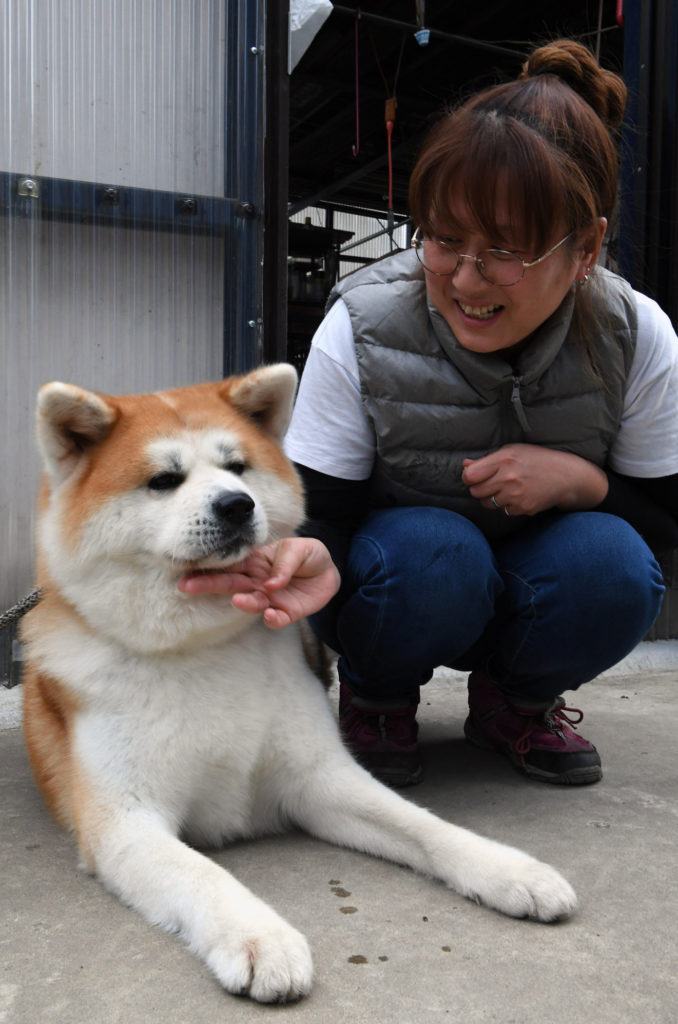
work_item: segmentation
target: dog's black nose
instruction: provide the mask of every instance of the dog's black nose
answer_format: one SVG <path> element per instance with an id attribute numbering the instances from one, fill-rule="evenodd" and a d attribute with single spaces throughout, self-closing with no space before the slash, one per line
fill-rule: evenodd
<path id="1" fill-rule="evenodd" d="M 217 518 L 223 522 L 237 526 L 245 524 L 255 506 L 254 500 L 244 492 L 223 492 L 212 501 L 212 508 Z"/>

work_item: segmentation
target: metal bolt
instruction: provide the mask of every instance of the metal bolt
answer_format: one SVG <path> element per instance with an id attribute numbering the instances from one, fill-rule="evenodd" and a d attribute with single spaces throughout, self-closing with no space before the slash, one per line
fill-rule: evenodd
<path id="1" fill-rule="evenodd" d="M 107 205 L 120 205 L 120 190 L 115 187 L 107 187 L 103 189 L 102 196 L 102 202 Z"/>
<path id="2" fill-rule="evenodd" d="M 182 198 L 179 202 L 179 213 L 186 215 L 196 215 L 198 210 L 198 202 L 193 198 Z"/>
<path id="3" fill-rule="evenodd" d="M 17 190 L 19 195 L 21 196 L 33 198 L 39 198 L 40 192 L 39 184 L 36 180 L 29 177 L 19 179 Z"/>

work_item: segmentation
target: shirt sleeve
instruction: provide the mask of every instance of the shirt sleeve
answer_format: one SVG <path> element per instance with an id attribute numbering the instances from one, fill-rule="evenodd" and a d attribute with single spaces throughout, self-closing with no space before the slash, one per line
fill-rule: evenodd
<path id="1" fill-rule="evenodd" d="M 302 376 L 292 418 L 284 443 L 285 452 L 292 461 L 327 475 L 347 480 L 366 480 L 371 474 L 375 453 L 374 431 L 365 413 L 361 399 L 358 369 L 350 318 L 345 304 L 339 299 L 332 307 L 315 334 Z"/>
<path id="2" fill-rule="evenodd" d="M 653 478 L 669 476 L 678 472 L 678 339 L 668 317 L 654 301 L 635 291 L 638 316 L 638 329 L 636 349 L 629 377 L 621 426 L 611 450 L 609 464 L 615 472 L 635 478 Z"/>
<path id="3" fill-rule="evenodd" d="M 358 526 L 367 514 L 369 481 L 341 480 L 297 464 L 297 468 L 302 479 L 306 495 L 307 517 L 299 532 L 301 535 L 315 537 L 325 543 L 343 579 L 351 539 Z"/>

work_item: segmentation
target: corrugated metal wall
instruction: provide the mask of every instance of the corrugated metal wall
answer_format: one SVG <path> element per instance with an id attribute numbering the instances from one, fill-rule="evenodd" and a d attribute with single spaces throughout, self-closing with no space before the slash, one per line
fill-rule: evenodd
<path id="1" fill-rule="evenodd" d="M 189 3 L 164 0 L 4 0 L 0 6 L 3 42 L 0 54 L 3 88 L 0 98 L 3 127 L 2 169 L 74 179 L 215 195 L 223 194 L 223 130 L 226 6 L 221 0 L 193 0 Z"/>
<path id="2" fill-rule="evenodd" d="M 48 379 L 61 379 L 106 392 L 155 390 L 220 376 L 256 363 L 260 346 L 260 238 L 262 113 L 261 109 L 263 0 L 115 0 L 0 0 L 0 313 L 0 371 L 2 382 L 2 420 L 0 522 L 0 613 L 31 587 L 33 511 L 39 473 L 32 426 L 35 391 Z"/>

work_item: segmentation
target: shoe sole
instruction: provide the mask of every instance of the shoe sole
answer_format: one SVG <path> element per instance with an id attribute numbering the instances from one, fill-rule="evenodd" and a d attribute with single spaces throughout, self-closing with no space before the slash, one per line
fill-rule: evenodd
<path id="1" fill-rule="evenodd" d="M 551 773 L 532 765 L 526 764 L 512 751 L 494 743 L 474 727 L 468 718 L 464 725 L 464 731 L 467 741 L 479 748 L 493 751 L 502 755 L 523 775 L 536 781 L 557 785 L 573 786 L 578 785 L 590 785 L 599 782 L 602 778 L 603 773 L 600 765 L 590 765 L 571 769 L 562 773 Z"/>

